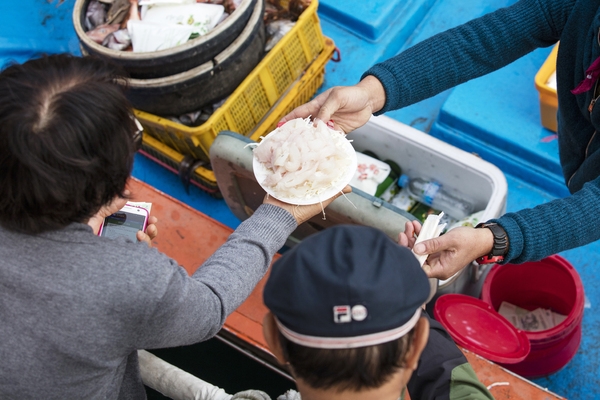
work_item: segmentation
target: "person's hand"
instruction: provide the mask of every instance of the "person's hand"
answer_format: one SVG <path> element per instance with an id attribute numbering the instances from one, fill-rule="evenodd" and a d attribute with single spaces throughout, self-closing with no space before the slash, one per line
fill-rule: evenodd
<path id="1" fill-rule="evenodd" d="M 158 235 L 158 230 L 156 225 L 158 221 L 157 217 L 153 216 L 149 216 L 148 223 L 145 232 L 138 231 L 136 235 L 137 240 L 141 242 L 146 242 L 149 247 L 151 247 L 151 243 L 154 238 Z"/>
<path id="2" fill-rule="evenodd" d="M 108 204 L 104 206 L 93 216 L 87 221 L 87 225 L 91 226 L 95 235 L 97 235 L 103 222 L 105 218 L 117 212 L 124 207 L 128 199 L 117 196 Z M 125 196 L 129 196 L 129 191 L 125 189 Z"/>
<path id="3" fill-rule="evenodd" d="M 280 201 L 266 194 L 262 204 L 271 204 L 277 206 L 286 210 L 292 214 L 296 220 L 298 225 L 302 224 L 314 216 L 321 213 L 325 207 L 326 207 L 338 197 L 342 195 L 342 191 L 344 194 L 352 192 L 351 186 L 347 185 L 343 190 L 331 198 L 320 203 L 308 205 L 294 205 Z"/>
<path id="4" fill-rule="evenodd" d="M 416 239 L 419 234 L 422 227 L 421 223 L 417 220 L 412 221 L 407 221 L 405 225 L 405 231 L 399 233 L 398 243 L 402 246 L 407 247 L 411 249 L 413 248 L 416 241 Z"/>
<path id="5" fill-rule="evenodd" d="M 423 241 L 413 246 L 413 251 L 417 254 L 427 254 L 429 255 L 423 267 L 429 278 L 448 279 L 474 260 L 484 255 L 489 254 L 493 246 L 493 235 L 489 229 L 477 229 L 470 227 L 459 227 L 451 230 L 439 237 Z M 405 238 L 400 240 L 409 240 Z"/>
<path id="6" fill-rule="evenodd" d="M 314 120 L 333 121 L 335 129 L 348 133 L 362 126 L 369 121 L 372 114 L 380 110 L 385 105 L 385 92 L 382 85 L 378 79 L 372 76 L 368 76 L 355 86 L 342 86 L 334 87 L 317 96 L 311 101 L 298 107 L 281 119 L 280 124 L 296 118 L 305 118 L 312 116 Z"/>

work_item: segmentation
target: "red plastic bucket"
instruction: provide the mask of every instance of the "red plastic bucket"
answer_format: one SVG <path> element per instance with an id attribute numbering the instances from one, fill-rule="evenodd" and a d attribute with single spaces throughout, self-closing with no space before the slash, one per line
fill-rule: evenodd
<path id="1" fill-rule="evenodd" d="M 505 301 L 525 309 L 532 310 L 540 307 L 550 309 L 567 317 L 564 321 L 551 329 L 535 332 L 523 331 L 529 339 L 531 350 L 527 357 L 519 363 L 502 365 L 508 369 L 522 376 L 531 378 L 545 376 L 556 372 L 566 365 L 575 355 L 579 347 L 581 339 L 581 327 L 584 305 L 584 289 L 578 273 L 570 263 L 557 254 L 539 261 L 516 264 L 496 265 L 492 267 L 483 285 L 481 297 L 483 301 L 492 306 L 494 310 L 498 310 L 502 302 Z"/>

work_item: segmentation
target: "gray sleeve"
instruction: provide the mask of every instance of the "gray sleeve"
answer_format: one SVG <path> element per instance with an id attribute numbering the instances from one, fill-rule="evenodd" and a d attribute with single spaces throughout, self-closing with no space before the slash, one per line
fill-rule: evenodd
<path id="1" fill-rule="evenodd" d="M 284 209 L 271 205 L 261 205 L 250 219 L 243 222 L 220 248 L 190 277 L 182 267 L 173 267 L 172 261 L 165 258 L 161 260 L 162 265 L 157 268 L 163 272 L 155 275 L 156 281 L 149 284 L 154 288 L 145 300 L 148 311 L 145 319 L 138 330 L 137 347 L 146 349 L 179 346 L 203 341 L 213 336 L 219 331 L 228 315 L 236 309 L 249 295 L 266 272 L 275 253 L 284 245 L 287 238 L 298 225 L 292 215 Z"/>

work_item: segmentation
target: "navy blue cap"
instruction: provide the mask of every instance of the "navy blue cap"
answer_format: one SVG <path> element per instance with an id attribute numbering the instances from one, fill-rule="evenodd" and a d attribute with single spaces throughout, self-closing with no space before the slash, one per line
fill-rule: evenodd
<path id="1" fill-rule="evenodd" d="M 309 347 L 330 348 L 343 348 L 367 346 L 394 340 L 410 331 L 420 316 L 421 307 L 427 300 L 430 290 L 428 278 L 410 249 L 400 246 L 378 229 L 355 225 L 339 225 L 310 236 L 287 252 L 274 263 L 263 293 L 265 304 L 275 316 L 281 332 L 290 340 Z"/>

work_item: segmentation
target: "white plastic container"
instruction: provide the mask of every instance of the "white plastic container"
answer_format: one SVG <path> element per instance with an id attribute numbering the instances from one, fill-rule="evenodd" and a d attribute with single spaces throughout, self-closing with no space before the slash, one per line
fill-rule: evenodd
<path id="1" fill-rule="evenodd" d="M 493 164 L 388 117 L 374 117 L 364 126 L 347 135 L 357 151 L 371 150 L 382 160 L 394 160 L 402 169 L 402 173 L 412 176 L 429 177 L 448 187 L 458 189 L 475 207 L 475 211 L 483 210 L 482 221 L 497 217 L 504 213 L 506 205 L 507 185 L 504 174 Z M 250 140 L 242 136 L 228 132 L 223 132 L 218 135 L 210 149 L 211 162 L 220 191 L 232 212 L 242 220 L 247 218 L 261 204 L 265 193 L 256 181 L 252 172 L 252 149 L 244 147 Z M 406 221 L 416 219 L 412 215 L 380 199 L 356 189 L 346 198 L 340 197 L 326 209 L 326 221 L 320 214 L 301 226 L 291 235 L 288 245 L 293 245 L 308 235 L 337 224 L 358 224 L 378 227 L 395 240 L 403 229 Z M 449 293 L 461 293 L 478 296 L 481 289 L 482 277 L 487 270 L 482 271 L 475 262 L 449 279 L 438 283 L 438 295 Z"/>
<path id="2" fill-rule="evenodd" d="M 475 211 L 484 210 L 482 221 L 497 217 L 504 213 L 506 208 L 507 185 L 505 177 L 501 170 L 494 165 L 472 154 L 453 146 L 416 129 L 385 116 L 373 117 L 367 124 L 351 133 L 347 136 L 357 151 L 372 150 L 381 160 L 388 159 L 395 161 L 402 169 L 402 173 L 412 177 L 426 177 L 433 178 L 444 186 L 458 190 L 474 205 Z"/>

